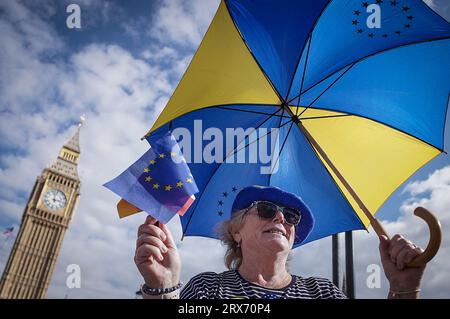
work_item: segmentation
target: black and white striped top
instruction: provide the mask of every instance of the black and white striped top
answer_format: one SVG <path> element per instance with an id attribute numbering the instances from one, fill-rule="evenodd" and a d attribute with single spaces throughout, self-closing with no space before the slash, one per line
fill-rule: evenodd
<path id="1" fill-rule="evenodd" d="M 222 273 L 206 272 L 195 276 L 185 285 L 181 291 L 180 298 L 183 299 L 289 299 L 293 298 L 314 299 L 343 299 L 347 297 L 329 280 L 327 279 L 313 277 L 305 278 L 293 275 L 291 283 L 287 286 L 281 289 L 269 289 L 250 282 L 246 280 L 235 270 L 230 270 Z"/>

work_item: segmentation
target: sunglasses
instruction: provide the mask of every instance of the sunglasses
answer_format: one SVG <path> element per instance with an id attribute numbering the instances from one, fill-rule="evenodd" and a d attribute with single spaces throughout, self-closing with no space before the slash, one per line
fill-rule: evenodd
<path id="1" fill-rule="evenodd" d="M 257 210 L 257 215 L 261 218 L 268 219 L 272 219 L 276 216 L 277 212 L 282 212 L 285 222 L 290 225 L 297 226 L 301 219 L 301 214 L 299 210 L 287 207 L 279 206 L 271 202 L 263 201 L 256 201 L 247 209 L 247 213 L 252 207 L 256 206 Z"/>

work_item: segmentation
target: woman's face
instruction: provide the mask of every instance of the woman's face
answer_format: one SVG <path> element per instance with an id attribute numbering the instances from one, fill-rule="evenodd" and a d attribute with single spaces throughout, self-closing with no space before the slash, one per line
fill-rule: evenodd
<path id="1" fill-rule="evenodd" d="M 257 213 L 257 207 L 255 206 L 248 211 L 244 224 L 238 233 L 240 238 L 241 246 L 243 250 L 248 249 L 259 251 L 271 250 L 273 253 L 284 252 L 289 253 L 293 245 L 295 234 L 295 226 L 286 223 L 283 215 L 279 210 L 272 219 L 260 218 Z"/>

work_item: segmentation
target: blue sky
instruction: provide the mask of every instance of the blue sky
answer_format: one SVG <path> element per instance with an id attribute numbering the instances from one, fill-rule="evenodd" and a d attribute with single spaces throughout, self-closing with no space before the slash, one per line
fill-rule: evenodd
<path id="1" fill-rule="evenodd" d="M 85 113 L 88 120 L 81 134 L 81 158 L 79 170 L 82 181 L 81 200 L 74 219 L 65 239 L 49 292 L 49 298 L 60 298 L 67 295 L 71 298 L 130 298 L 141 281 L 133 262 L 135 232 L 145 216 L 139 215 L 120 221 L 116 218 L 115 205 L 117 198 L 100 185 L 117 175 L 147 149 L 147 143 L 139 141 L 166 103 L 186 68 L 217 8 L 218 0 L 98 1 L 92 0 L 72 1 L 41 0 L 37 1 L 1 1 L 0 6 L 0 34 L 2 45 L 0 52 L 0 136 L 0 224 L 2 228 L 14 225 L 17 231 L 23 209 L 35 179 L 46 165 L 55 159 L 62 144 L 73 134 L 79 115 Z M 384 221 L 390 233 L 403 232 L 423 245 L 428 237 L 426 226 L 411 216 L 411 209 L 419 204 L 428 205 L 440 216 L 444 231 L 450 229 L 450 204 L 445 193 L 450 190 L 450 159 L 448 155 L 440 155 L 401 186 L 379 211 L 378 217 Z M 182 275 L 184 282 L 202 270 L 223 271 L 223 248 L 214 239 L 188 238 L 179 244 L 184 266 Z M 373 234 L 358 232 L 355 236 L 355 266 L 357 274 L 357 297 L 382 298 L 387 294 L 386 281 L 379 290 L 365 287 L 366 266 L 378 262 L 377 241 Z M 294 273 L 331 277 L 330 240 L 326 238 L 300 248 L 293 253 L 291 265 Z M 434 264 L 428 267 L 423 295 L 430 297 L 450 297 L 450 277 L 445 273 L 450 255 L 450 244 L 446 240 Z M 81 8 L 82 30 L 69 30 L 65 24 L 67 14 L 64 9 L 68 3 L 78 3 Z M 73 263 L 79 264 L 82 271 L 82 288 L 70 290 L 65 286 L 66 266 Z M 426 1 L 433 8 L 449 19 L 450 7 L 445 0 Z M 13 241 L 8 241 L 0 253 L 0 272 Z M 175 220 L 169 224 L 177 239 L 181 237 L 179 222 Z M 448 137 L 444 149 L 450 150 Z M 447 116 L 447 138 L 450 120 Z M 199 256 L 205 263 L 198 264 Z"/>

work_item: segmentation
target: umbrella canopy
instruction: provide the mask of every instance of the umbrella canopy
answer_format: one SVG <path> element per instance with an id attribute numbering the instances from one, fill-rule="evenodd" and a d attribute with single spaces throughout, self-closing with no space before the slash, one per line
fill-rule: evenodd
<path id="1" fill-rule="evenodd" d="M 199 190 L 196 201 L 181 219 L 184 234 L 216 238 L 215 229 L 218 223 L 229 218 L 233 199 L 240 189 L 249 185 L 273 185 L 298 195 L 306 202 L 315 216 L 316 224 L 305 243 L 339 232 L 367 228 L 370 222 L 336 172 L 336 168 L 373 216 L 389 196 L 412 174 L 443 151 L 445 120 L 448 102 L 450 77 L 450 24 L 419 0 L 362 2 L 358 1 L 292 0 L 224 0 L 221 4 L 201 44 L 173 95 L 146 137 L 149 142 L 176 128 L 183 128 L 192 134 L 194 150 L 188 161 Z M 249 150 L 254 145 L 275 135 L 279 144 L 266 143 L 271 155 L 272 173 L 263 174 L 266 165 L 260 160 L 234 164 L 227 160 Z M 232 138 L 232 142 L 215 147 L 213 154 L 223 160 L 210 163 L 201 160 L 202 152 L 211 149 L 211 140 L 226 135 L 228 128 L 241 128 L 249 132 L 266 130 L 268 135 L 260 134 L 255 140 L 248 136 Z M 194 135 L 209 129 L 209 136 L 200 140 Z"/>

